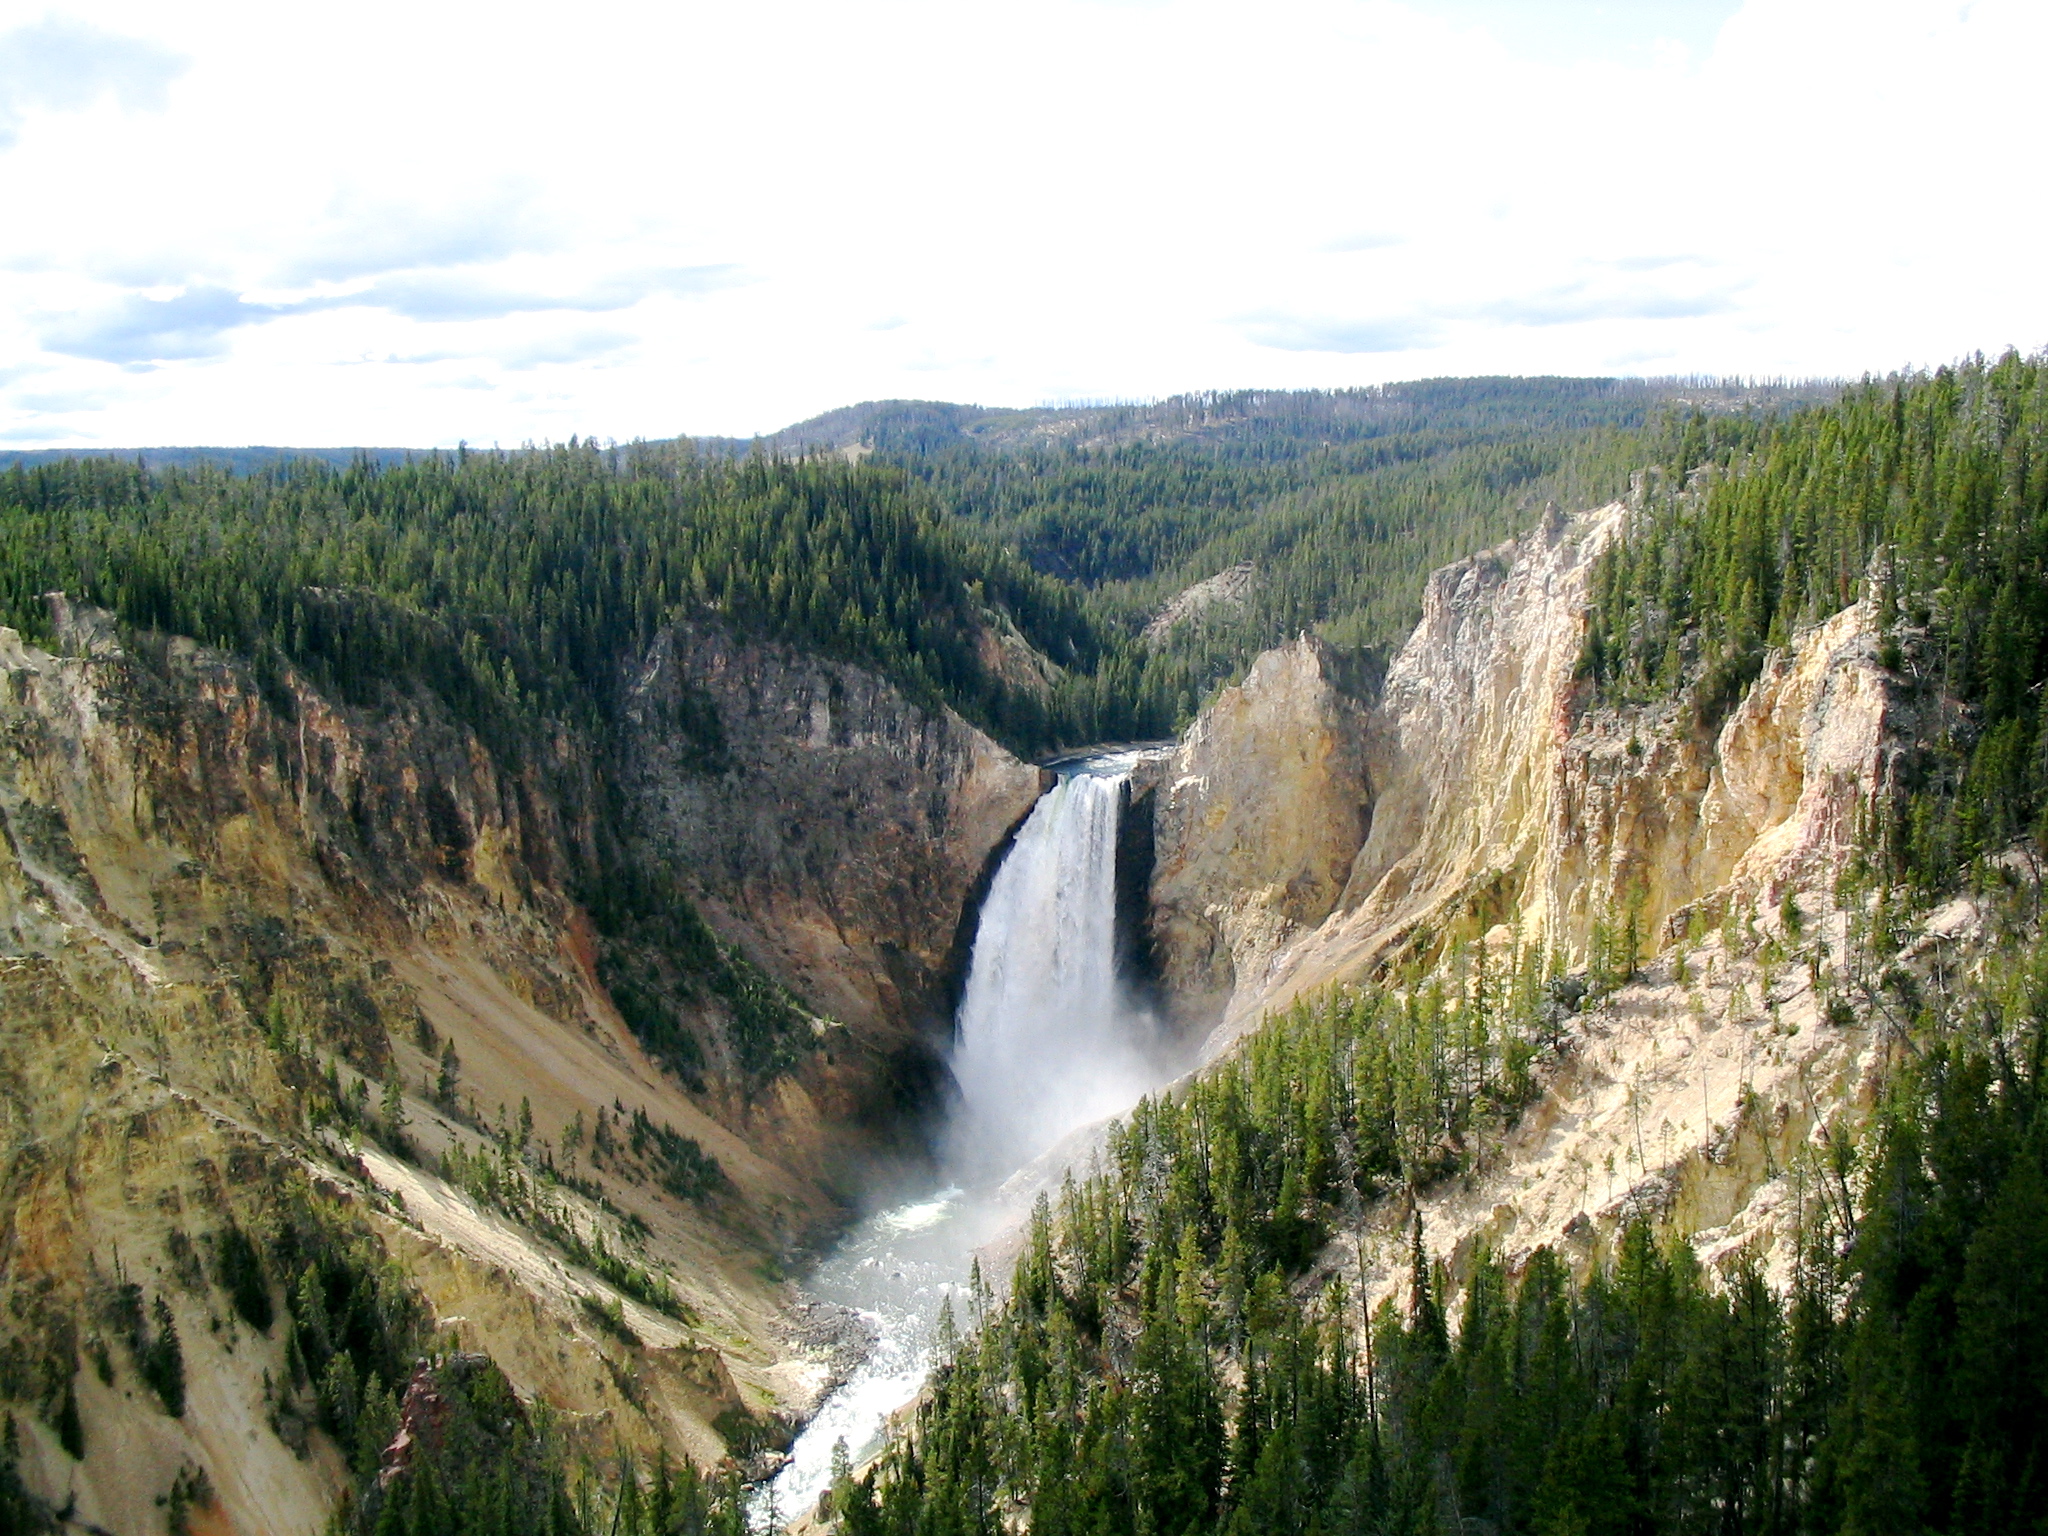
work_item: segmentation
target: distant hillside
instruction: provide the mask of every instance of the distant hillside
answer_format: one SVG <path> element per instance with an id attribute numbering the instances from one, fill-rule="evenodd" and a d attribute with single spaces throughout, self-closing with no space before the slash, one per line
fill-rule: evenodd
<path id="1" fill-rule="evenodd" d="M 1525 529 L 1550 501 L 1572 510 L 1613 498 L 1636 470 L 1680 451 L 1688 420 L 1756 421 L 1834 397 L 1840 386 L 1685 379 L 1492 378 L 1427 380 L 1348 390 L 1199 392 L 1156 402 L 1012 409 L 933 401 L 872 401 L 841 408 L 756 439 L 701 437 L 631 450 L 711 466 L 732 459 L 838 456 L 902 476 L 906 508 L 1010 551 L 1050 586 L 1040 597 L 1081 610 L 1055 627 L 1088 637 L 1083 664 L 1059 681 L 1049 711 L 1006 685 L 979 682 L 983 662 L 937 663 L 928 639 L 884 663 L 893 675 L 952 669 L 940 691 L 1021 748 L 1170 730 L 1261 650 L 1308 629 L 1347 652 L 1386 651 L 1408 632 L 1429 570 Z M 0 459 L 30 469 L 66 459 L 141 460 L 151 474 L 208 469 L 247 479 L 295 459 L 347 471 L 360 460 L 389 471 L 409 461 L 428 474 L 434 451 L 385 448 L 183 448 L 25 451 Z M 907 622 L 897 613 L 850 619 L 835 596 L 800 621 L 873 658 L 872 622 L 895 635 Z M 1139 637 L 1183 593 L 1227 570 L 1243 570 L 1241 598 Z M 495 450 L 488 457 L 506 468 L 533 455 Z"/>
<path id="2" fill-rule="evenodd" d="M 1722 411 L 1765 408 L 1832 397 L 1838 387 L 1830 383 L 1755 383 L 1695 378 L 1484 377 L 1426 380 L 1342 390 L 1248 390 L 1189 393 L 1154 402 L 1003 409 L 918 399 L 872 401 L 836 409 L 755 439 L 708 437 L 693 439 L 701 452 L 793 452 L 865 450 L 886 455 L 928 454 L 967 446 L 1011 452 L 1050 447 L 1084 451 L 1135 445 L 1193 444 L 1237 456 L 1298 455 L 1427 425 L 1474 430 L 1523 428 L 1536 419 L 1553 428 L 1638 425 L 1667 406 Z"/>
<path id="3" fill-rule="evenodd" d="M 700 452 L 837 453 L 895 465 L 928 488 L 940 508 L 984 530 L 1039 572 L 1086 588 L 1090 610 L 1106 634 L 1133 640 L 1182 593 L 1221 572 L 1249 566 L 1244 601 L 1213 607 L 1117 669 L 1121 688 L 1150 714 L 1182 719 L 1261 650 L 1308 629 L 1346 650 L 1387 650 L 1408 633 L 1429 570 L 1525 529 L 1552 500 L 1569 510 L 1613 499 L 1642 465 L 1663 460 L 1691 418 L 1759 420 L 1834 397 L 1840 386 L 1681 379 L 1493 378 L 1431 380 L 1339 391 L 1245 391 L 1181 396 L 1157 403 L 1004 410 L 925 401 L 877 401 L 833 411 L 750 444 L 700 439 Z"/>
<path id="4" fill-rule="evenodd" d="M 102 448 L 61 448 L 0 452 L 0 469 L 16 466 L 30 467 L 72 459 L 119 459 L 140 462 L 151 471 L 205 465 L 223 467 L 237 475 L 246 475 L 299 459 L 345 468 L 362 458 L 381 468 L 399 464 L 430 450 L 383 447 L 339 447 L 317 448 L 257 446 L 237 448 L 200 446 L 194 447 Z"/>

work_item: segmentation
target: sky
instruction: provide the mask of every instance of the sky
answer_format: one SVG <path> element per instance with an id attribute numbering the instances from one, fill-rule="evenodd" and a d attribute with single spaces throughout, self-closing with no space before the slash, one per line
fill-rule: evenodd
<path id="1" fill-rule="evenodd" d="M 2038 108 L 2048 37 L 2044 0 L 785 0 L 304 6 L 207 0 L 0 2 L 0 446 L 440 444 L 761 433 L 856 400 L 905 397 L 1013 405 L 1152 398 L 1197 389 L 1349 386 L 1476 372 L 1851 376 L 2048 343 L 2048 211 L 2039 195 L 2048 119 Z"/>

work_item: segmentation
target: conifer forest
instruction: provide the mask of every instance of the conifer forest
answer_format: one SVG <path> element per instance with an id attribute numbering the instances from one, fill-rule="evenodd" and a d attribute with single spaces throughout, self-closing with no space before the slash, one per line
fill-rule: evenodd
<path id="1" fill-rule="evenodd" d="M 750 442 L 715 438 L 348 456 L 0 456 L 0 620 L 33 644 L 60 643 L 51 592 L 104 611 L 138 652 L 178 635 L 240 658 L 282 699 L 288 674 L 364 710 L 431 697 L 510 775 L 557 772 L 541 743 L 566 730 L 592 742 L 601 804 L 636 662 L 679 617 L 868 669 L 922 708 L 951 710 L 1021 758 L 1175 736 L 1270 647 L 1317 635 L 1347 696 L 1369 701 L 1417 619 L 1430 572 L 1562 516 L 1621 502 L 1627 517 L 1593 569 L 1573 707 L 1656 713 L 1687 740 L 1710 741 L 1794 638 L 1860 599 L 1873 605 L 1877 665 L 1926 726 L 1866 805 L 1836 891 L 1854 942 L 1834 960 L 1791 901 L 1757 963 L 1880 1020 L 1885 1068 L 1860 1107 L 1862 1129 L 1804 1153 L 1792 1261 L 1714 1269 L 1645 1209 L 1583 1250 L 1432 1249 L 1417 1202 L 1474 1174 L 1540 1104 L 1580 1016 L 1643 975 L 1661 945 L 1623 909 L 1603 914 L 1591 955 L 1487 942 L 1477 922 L 1363 978 L 1314 989 L 1265 1015 L 1232 1049 L 1148 1095 L 1036 1207 L 1017 1242 L 943 1305 L 940 1363 L 878 1457 L 840 1466 L 818 1509 L 773 1512 L 786 1527 L 869 1536 L 1969 1536 L 2048 1531 L 2048 949 L 2039 932 L 2039 850 L 2048 817 L 2048 357 L 2011 354 L 1850 384 L 1744 385 L 1707 380 L 1473 379 L 1032 413 L 888 401 Z M 277 1229 L 223 1240 L 212 1259 L 241 1328 L 286 1343 L 293 1380 L 346 1469 L 335 1536 L 740 1536 L 765 1524 L 738 1465 L 593 1451 L 487 1356 L 451 1348 L 403 1271 L 308 1180 Z M 576 894 L 607 949 L 594 970 L 648 1054 L 695 1092 L 703 1065 L 640 954 L 658 951 L 731 1013 L 743 1079 L 764 1097 L 813 1046 L 812 1016 L 665 884 L 586 874 Z M 571 1161 L 531 1149 L 531 1113 L 431 1169 L 479 1210 L 527 1225 L 639 1306 L 683 1318 L 667 1282 L 554 1213 Z M 734 1208 L 732 1166 L 669 1124 L 621 1109 L 574 1144 L 713 1216 Z M 173 1419 L 192 1401 L 177 1327 L 120 1276 L 98 1323 Z M 1963 893 L 1995 915 L 1987 964 L 1929 985 L 1908 966 L 1907 928 Z M 306 1060 L 301 1091 L 352 1142 L 411 1157 L 395 1075 L 388 1103 Z M 1357 1234 L 1392 1211 L 1407 1234 L 1405 1283 L 1368 1306 Z M 12 1419 L 0 1476 L 0 1530 L 56 1530 L 24 1489 Z M 435 1444 L 394 1463 L 402 1399 L 432 1403 Z M 723 761 L 715 717 L 676 722 L 706 775 Z M 199 1532 L 204 1487 L 173 1490 L 171 1529 Z M 1178 593 L 1241 569 L 1227 599 L 1170 610 Z M 460 1062 L 439 1041 L 439 1101 L 455 1105 Z M 625 1314 L 593 1305 L 594 1326 L 631 1338 Z M 66 1396 L 53 1433 L 83 1433 Z"/>

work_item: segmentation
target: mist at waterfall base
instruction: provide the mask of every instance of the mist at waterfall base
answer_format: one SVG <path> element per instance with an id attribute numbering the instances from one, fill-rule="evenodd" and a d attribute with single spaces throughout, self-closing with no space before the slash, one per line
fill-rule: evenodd
<path id="1" fill-rule="evenodd" d="M 757 1526 L 806 1511 L 831 1482 L 834 1447 L 842 1441 L 855 1464 L 879 1448 L 889 1416 L 913 1399 L 934 1362 L 940 1304 L 948 1298 L 962 1331 L 973 1322 L 967 1282 L 975 1251 L 1029 1213 L 1029 1197 L 1002 1184 L 1072 1133 L 1121 1112 L 1187 1064 L 1134 993 L 1119 963 L 1116 852 L 1126 782 L 1144 752 L 1104 754 L 1067 764 L 1020 829 L 986 893 L 972 949 L 951 1062 L 959 1093 L 940 1142 L 940 1175 L 934 1187 L 861 1221 L 804 1282 L 810 1296 L 858 1311 L 875 1333 L 867 1359 L 827 1398 L 755 1505 Z"/>

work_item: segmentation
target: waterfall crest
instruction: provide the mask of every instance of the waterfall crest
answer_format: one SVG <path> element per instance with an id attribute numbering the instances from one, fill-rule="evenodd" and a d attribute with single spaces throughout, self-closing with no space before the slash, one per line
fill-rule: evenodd
<path id="1" fill-rule="evenodd" d="M 990 886 L 973 944 L 952 1064 L 962 1099 L 947 1134 L 947 1165 L 967 1183 L 1005 1174 L 1045 1150 L 1074 1128 L 1126 1109 L 1157 1077 L 1156 1027 L 1117 972 L 1116 845 L 1124 789 L 1139 754 L 1123 753 L 1088 760 L 1068 768 L 1030 814 Z"/>

